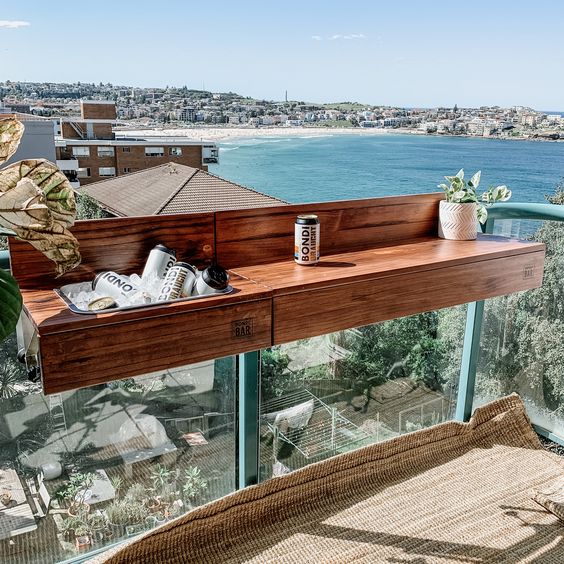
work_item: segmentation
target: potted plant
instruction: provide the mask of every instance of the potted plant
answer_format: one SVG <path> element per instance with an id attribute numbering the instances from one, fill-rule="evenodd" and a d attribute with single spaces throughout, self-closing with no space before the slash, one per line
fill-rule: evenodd
<path id="1" fill-rule="evenodd" d="M 158 463 L 151 473 L 150 477 L 155 491 L 156 492 L 160 491 L 162 496 L 169 495 L 175 488 L 175 473 L 164 466 Z"/>
<path id="2" fill-rule="evenodd" d="M 144 503 L 148 510 L 152 513 L 159 511 L 162 505 L 162 500 L 157 494 L 154 488 L 148 488 L 149 496 L 145 498 Z"/>
<path id="3" fill-rule="evenodd" d="M 98 511 L 88 516 L 88 524 L 91 531 L 91 540 L 93 544 L 96 543 L 102 542 L 104 538 L 104 531 L 107 525 L 107 520 L 103 513 Z"/>
<path id="4" fill-rule="evenodd" d="M 176 500 L 172 502 L 168 508 L 166 516 L 169 519 L 174 519 L 182 514 L 183 510 L 184 503 L 180 499 L 176 499 Z"/>
<path id="5" fill-rule="evenodd" d="M 57 495 L 64 500 L 68 507 L 67 511 L 70 516 L 81 516 L 90 512 L 90 506 L 86 501 L 91 493 L 90 487 L 92 486 L 95 476 L 93 473 L 78 473 L 71 476 L 65 487 L 58 491 Z"/>
<path id="6" fill-rule="evenodd" d="M 135 483 L 130 486 L 125 494 L 124 499 L 136 502 L 141 502 L 146 499 L 146 489 L 141 483 Z"/>
<path id="7" fill-rule="evenodd" d="M 464 178 L 464 170 L 462 169 L 454 176 L 444 176 L 449 184 L 442 183 L 437 186 L 444 190 L 446 199 L 440 202 L 439 213 L 439 237 L 454 240 L 472 240 L 477 238 L 477 230 L 476 226 L 477 220 L 484 224 L 487 219 L 487 211 L 486 207 L 496 202 L 507 201 L 511 196 L 511 191 L 504 185 L 490 188 L 479 197 L 477 191 L 480 181 L 481 171 L 476 172 L 468 182 Z"/>
<path id="8" fill-rule="evenodd" d="M 134 525 L 142 525 L 149 514 L 148 509 L 140 502 L 124 499 L 112 502 L 106 509 L 106 513 L 108 520 L 111 525 L 116 537 L 121 537 L 125 535 L 126 531 L 126 527 Z"/>
<path id="9" fill-rule="evenodd" d="M 148 515 L 145 519 L 145 525 L 147 530 L 149 530 L 153 528 L 157 525 L 157 520 L 154 513 L 150 515 Z"/>
<path id="10" fill-rule="evenodd" d="M 158 526 L 164 524 L 166 521 L 165 515 L 162 512 L 158 511 L 157 512 L 153 514 L 155 521 L 155 526 Z"/>
<path id="11" fill-rule="evenodd" d="M 78 551 L 82 551 L 87 550 L 91 543 L 90 531 L 87 525 L 83 523 L 75 529 L 75 544 Z"/>
<path id="12" fill-rule="evenodd" d="M 76 534 L 76 530 L 83 526 L 84 526 L 84 521 L 77 517 L 68 517 L 62 521 L 61 530 L 64 539 L 68 542 L 74 541 Z"/>
<path id="13" fill-rule="evenodd" d="M 186 503 L 189 508 L 192 508 L 194 500 L 200 496 L 208 487 L 207 481 L 202 478 L 200 474 L 200 470 L 197 466 L 186 468 L 184 476 L 185 480 L 182 490 L 183 495 Z"/>

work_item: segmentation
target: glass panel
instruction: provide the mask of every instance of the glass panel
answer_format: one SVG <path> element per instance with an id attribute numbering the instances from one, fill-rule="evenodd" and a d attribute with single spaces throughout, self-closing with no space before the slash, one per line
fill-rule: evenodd
<path id="1" fill-rule="evenodd" d="M 232 492 L 236 483 L 236 427 L 235 416 L 236 358 L 230 357 L 50 396 L 43 395 L 38 384 L 29 382 L 15 356 L 15 341 L 0 345 L 0 535 L 0 560 L 3 564 L 53 562 L 73 557 L 144 531 L 195 506 Z"/>
<path id="2" fill-rule="evenodd" d="M 496 232 L 546 242 L 547 252 L 542 288 L 487 301 L 485 307 L 480 348 L 474 406 L 478 406 L 496 397 L 516 392 L 525 400 L 529 415 L 533 422 L 564 438 L 564 226 L 561 222 L 545 221 L 504 220 L 495 222 Z"/>
<path id="3" fill-rule="evenodd" d="M 466 305 L 399 319 L 286 344 L 263 351 L 261 357 L 261 436 L 260 448 L 261 480 L 293 470 L 328 457 L 438 423 L 454 416 L 466 313 Z"/>

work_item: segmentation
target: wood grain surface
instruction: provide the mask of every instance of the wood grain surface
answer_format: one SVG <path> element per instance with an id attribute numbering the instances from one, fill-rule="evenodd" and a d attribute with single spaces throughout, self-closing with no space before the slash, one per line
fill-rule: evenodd
<path id="1" fill-rule="evenodd" d="M 25 242 L 10 238 L 10 252 L 12 271 L 22 289 L 45 289 L 58 287 L 70 283 L 92 280 L 98 272 L 111 270 L 124 274 L 141 273 L 151 249 L 159 243 L 176 250 L 177 258 L 199 266 L 210 263 L 214 256 L 214 213 L 186 214 L 79 221 L 70 230 L 79 242 L 83 263 L 76 269 L 56 279 L 54 264 L 38 251 Z"/>
<path id="2" fill-rule="evenodd" d="M 445 198 L 442 194 L 424 194 L 419 195 L 309 204 L 301 204 L 266 208 L 216 212 L 216 255 L 218 262 L 229 269 L 245 265 L 265 264 L 292 259 L 294 246 L 294 227 L 296 215 L 306 213 L 316 213 L 320 220 L 321 256 L 371 248 L 383 242 L 437 235 L 438 209 L 440 200 Z"/>
<path id="3" fill-rule="evenodd" d="M 534 252 L 452 266 L 410 272 L 404 270 L 401 274 L 391 275 L 275 296 L 273 311 L 273 344 L 279 344 L 349 328 L 358 327 L 378 322 L 507 294 L 540 286 L 542 282 L 544 258 L 544 249 Z"/>
<path id="4" fill-rule="evenodd" d="M 45 393 L 50 394 L 139 375 L 202 361 L 267 347 L 271 345 L 271 300 L 258 300 L 254 301 L 190 311 L 184 311 L 164 316 L 147 316 L 135 320 L 59 333 L 46 334 L 40 337 L 41 363 Z M 235 329 L 242 326 L 251 327 L 249 331 L 236 333 Z"/>
<path id="5" fill-rule="evenodd" d="M 452 241 L 429 237 L 384 244 L 367 250 L 324 256 L 316 266 L 299 266 L 291 259 L 272 264 L 233 268 L 233 272 L 273 290 L 273 294 L 277 295 L 348 283 L 361 280 L 427 270 L 435 270 L 460 264 L 477 263 L 498 258 L 544 250 L 544 245 L 539 243 L 514 240 L 492 235 L 479 235 L 475 241 Z"/>

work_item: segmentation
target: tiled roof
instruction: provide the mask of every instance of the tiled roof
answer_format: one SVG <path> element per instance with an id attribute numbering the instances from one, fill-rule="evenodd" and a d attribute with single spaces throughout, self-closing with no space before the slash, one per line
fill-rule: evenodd
<path id="1" fill-rule="evenodd" d="M 99 202 L 101 206 L 117 216 L 161 215 L 178 213 L 219 211 L 223 210 L 281 205 L 287 202 L 261 193 L 237 184 L 196 168 L 174 163 L 170 163 L 87 185 L 79 189 L 80 193 L 88 194 Z"/>

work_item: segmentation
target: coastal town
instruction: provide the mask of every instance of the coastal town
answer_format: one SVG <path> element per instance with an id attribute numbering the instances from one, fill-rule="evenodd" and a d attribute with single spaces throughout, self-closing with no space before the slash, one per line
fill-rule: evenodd
<path id="1" fill-rule="evenodd" d="M 0 83 L 0 111 L 16 111 L 45 117 L 70 118 L 80 115 L 80 100 L 110 100 L 115 102 L 117 113 L 116 126 L 126 129 L 184 129 L 183 135 L 189 135 L 190 129 L 227 130 L 234 128 L 252 130 L 263 129 L 270 131 L 287 128 L 317 129 L 321 128 L 369 130 L 436 135 L 450 135 L 520 139 L 557 140 L 564 139 L 564 118 L 560 113 L 543 111 L 521 106 L 506 108 L 495 106 L 485 106 L 478 108 L 447 107 L 427 108 L 404 108 L 348 102 L 319 104 L 288 99 L 287 91 L 281 101 L 258 100 L 231 92 L 221 93 L 190 89 L 186 87 L 144 88 L 108 84 L 15 82 L 8 80 Z"/>

